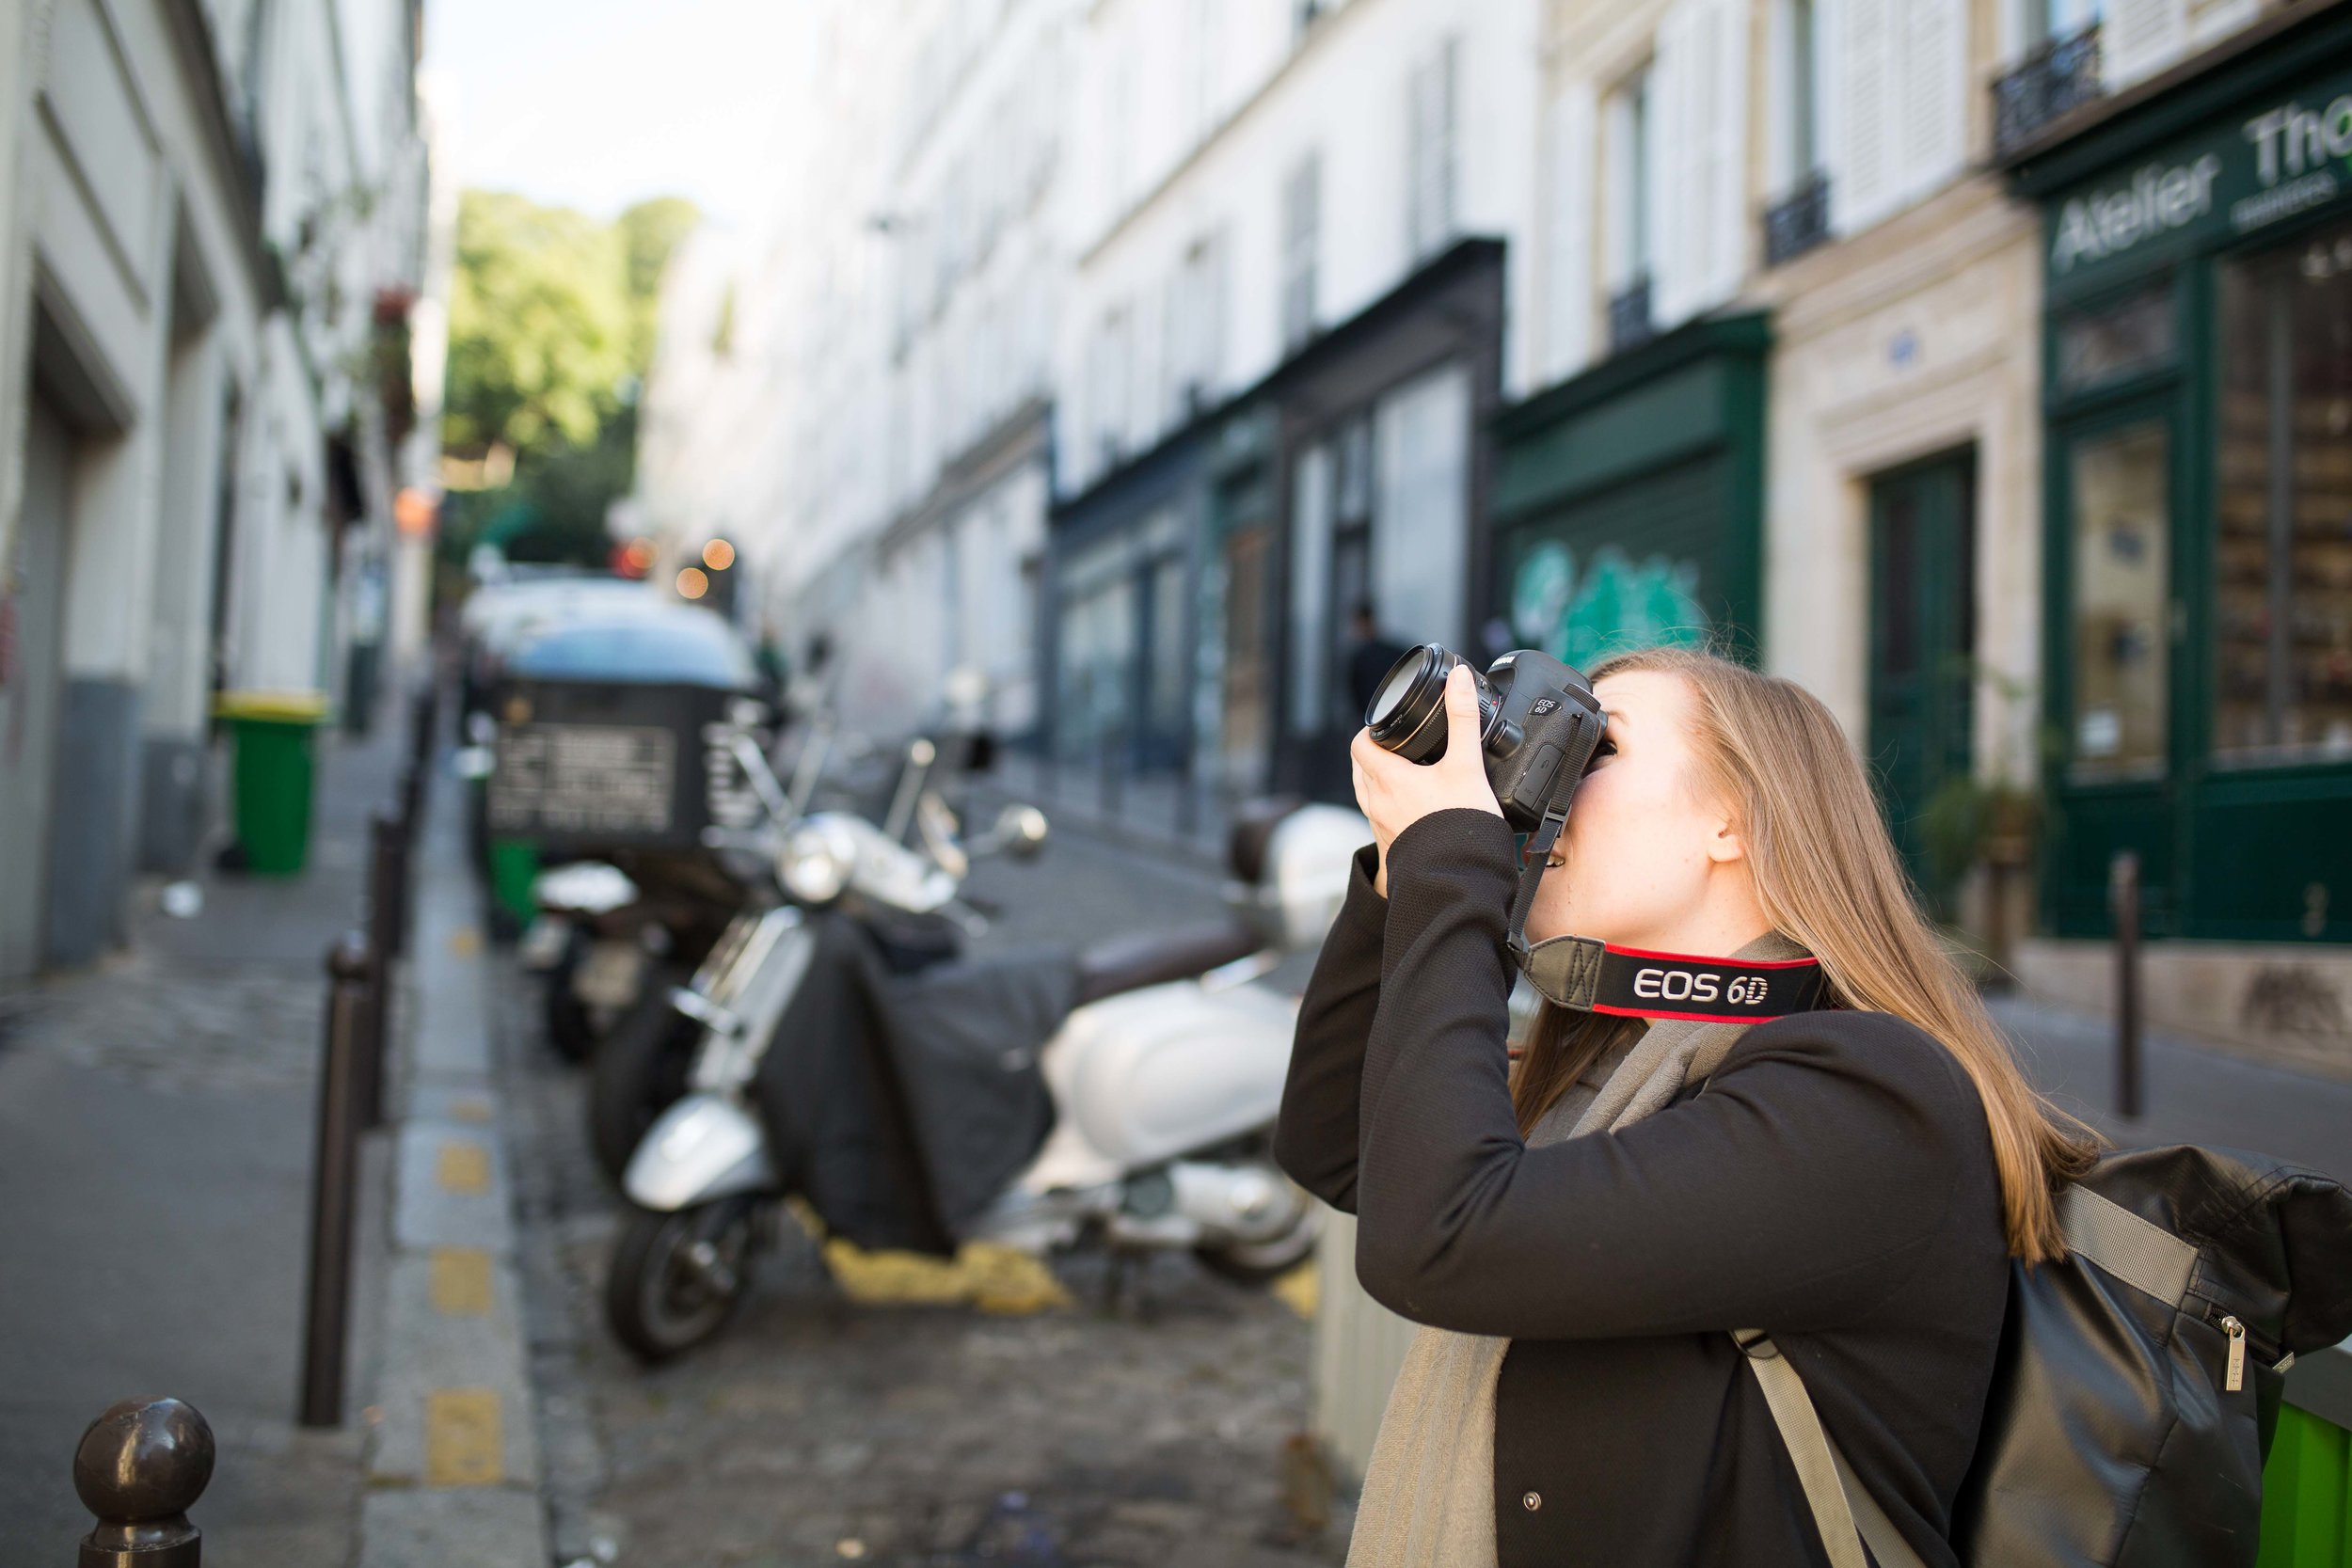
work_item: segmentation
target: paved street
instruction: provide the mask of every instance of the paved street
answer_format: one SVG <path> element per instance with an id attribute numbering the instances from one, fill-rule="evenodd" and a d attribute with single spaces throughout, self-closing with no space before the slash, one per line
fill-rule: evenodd
<path id="1" fill-rule="evenodd" d="M 749 1305 L 717 1344 L 653 1373 L 639 1370 L 606 1336 L 599 1295 L 615 1200 L 589 1164 L 580 1130 L 580 1081 L 537 1043 L 531 993 L 518 980 L 505 989 L 501 1017 L 534 1342 L 558 1560 L 612 1553 L 629 1568 L 722 1564 L 1213 1563 L 1247 1568 L 1336 1561 L 1343 1554 L 1345 1513 L 1318 1535 L 1302 1529 L 1284 1496 L 1314 1496 L 1311 1476 L 1283 1463 L 1285 1441 L 1307 1425 L 1310 1326 L 1278 1299 L 1208 1277 L 1186 1258 L 1163 1259 L 1141 1282 L 1141 1305 L 1104 1312 L 1101 1265 L 1082 1259 L 1063 1271 L 1077 1305 L 1031 1317 L 998 1317 L 961 1308 L 851 1306 L 803 1246 L 769 1264 Z M 987 944 L 1071 940 L 1215 911 L 1215 880 L 1196 871 L 1067 834 L 1036 864 L 984 864 L 970 891 L 1007 909 Z"/>
<path id="2" fill-rule="evenodd" d="M 0 995 L 0 1568 L 56 1568 L 90 1525 L 70 1484 L 72 1449 L 87 1422 L 118 1399 L 168 1394 L 193 1402 L 211 1420 L 221 1448 L 215 1481 L 199 1509 L 211 1560 L 260 1568 L 342 1562 L 358 1503 L 362 1421 L 327 1433 L 294 1428 L 326 942 L 359 921 L 367 814 L 390 802 L 400 727 L 389 716 L 364 748 L 324 736 L 312 862 L 306 876 L 287 881 L 209 877 L 201 916 L 176 921 L 144 905 L 135 918 L 134 946 L 87 972 Z M 382 1160 L 370 1148 L 360 1206 L 363 1226 L 375 1223 Z M 363 1344 L 375 1282 L 363 1273 L 357 1291 Z"/>

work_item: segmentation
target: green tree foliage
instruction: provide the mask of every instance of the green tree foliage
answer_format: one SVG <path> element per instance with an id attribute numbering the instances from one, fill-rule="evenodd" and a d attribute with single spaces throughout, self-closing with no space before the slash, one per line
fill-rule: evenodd
<path id="1" fill-rule="evenodd" d="M 468 191 L 460 201 L 443 431 L 444 450 L 476 457 L 496 442 L 515 452 L 514 481 L 501 489 L 458 496 L 444 543 L 454 559 L 483 541 L 498 543 L 512 559 L 603 561 L 605 512 L 632 484 L 638 391 L 652 354 L 659 287 L 669 256 L 698 218 L 692 204 L 673 197 L 640 203 L 607 225 L 567 209 L 543 207 L 514 194 Z"/>

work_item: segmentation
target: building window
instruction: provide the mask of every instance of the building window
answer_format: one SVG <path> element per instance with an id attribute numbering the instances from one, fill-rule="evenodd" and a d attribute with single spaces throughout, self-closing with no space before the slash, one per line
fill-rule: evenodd
<path id="1" fill-rule="evenodd" d="M 1816 0 L 1784 0 L 1777 12 L 1777 72 L 1782 87 L 1777 141 L 1777 183 L 1784 194 L 1764 213 L 1766 265 L 1777 265 L 1824 242 L 1830 234 L 1829 183 L 1821 148 L 1822 83 Z"/>
<path id="2" fill-rule="evenodd" d="M 1458 40 L 1449 36 L 1410 74 L 1408 92 L 1409 160 L 1407 189 L 1407 246 L 1417 261 L 1437 253 L 1454 237 L 1455 227 L 1454 192 L 1456 150 Z"/>
<path id="3" fill-rule="evenodd" d="M 1180 423 L 1207 408 L 1214 401 L 1222 368 L 1225 324 L 1225 247 L 1221 233 L 1198 238 L 1188 249 L 1170 285 L 1165 350 L 1169 423 Z"/>
<path id="4" fill-rule="evenodd" d="M 1656 174 L 1655 109 L 1652 69 L 1646 64 L 1612 95 L 1609 106 L 1610 143 L 1606 176 L 1611 251 L 1610 330 L 1612 350 L 1632 346 L 1651 335 L 1650 282 L 1654 264 Z"/>
<path id="5" fill-rule="evenodd" d="M 1123 452 L 1127 428 L 1128 353 L 1129 321 L 1124 307 L 1106 312 L 1098 330 L 1094 343 L 1089 396 L 1097 472 L 1116 466 Z"/>
<path id="6" fill-rule="evenodd" d="M 2352 757 L 2352 224 L 2338 224 L 2303 242 L 2227 264 L 2220 271 L 2221 384 L 2217 436 L 2215 580 L 2215 755 L 2242 764 Z"/>
<path id="7" fill-rule="evenodd" d="M 2169 443 L 2163 422 L 2151 420 L 2079 440 L 2074 447 L 2068 475 L 2074 541 L 2072 595 L 2074 673 L 2072 750 L 2078 776 L 2145 776 L 2163 772 L 2166 752 L 2169 615 Z"/>
<path id="8" fill-rule="evenodd" d="M 1285 352 L 1297 347 L 1312 335 L 1315 327 L 1320 214 L 1320 159 L 1311 151 L 1300 161 L 1283 185 L 1282 209 L 1281 335 Z"/>
<path id="9" fill-rule="evenodd" d="M 1993 82 L 1995 155 L 2005 153 L 2033 139 L 2049 122 L 2103 95 L 2104 80 L 2101 22 L 2105 0 L 2022 0 L 2021 34 L 2025 49 L 2018 65 Z"/>

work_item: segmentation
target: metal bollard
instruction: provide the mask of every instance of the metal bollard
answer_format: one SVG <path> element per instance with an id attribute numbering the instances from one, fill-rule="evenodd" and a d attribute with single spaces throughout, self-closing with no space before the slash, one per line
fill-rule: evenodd
<path id="1" fill-rule="evenodd" d="M 354 1083 L 358 1126 L 364 1131 L 381 1126 L 386 1094 L 385 1075 L 389 1051 L 390 1002 L 397 958 L 403 948 L 405 860 L 397 823 L 378 814 L 371 819 L 367 949 L 370 959 L 364 1025 L 357 1044 Z"/>
<path id="2" fill-rule="evenodd" d="M 201 1413 L 183 1402 L 169 1398 L 117 1402 L 89 1424 L 76 1449 L 72 1470 L 74 1489 L 98 1524 L 79 1544 L 78 1568 L 200 1568 L 201 1532 L 185 1517 L 211 1480 L 215 1459 L 215 1436 Z"/>
<path id="3" fill-rule="evenodd" d="M 2142 896 L 2139 858 L 2134 850 L 2118 851 L 2111 863 L 2109 894 L 2115 933 L 2116 995 L 2116 1111 L 2122 1117 L 2137 1118 L 2141 1113 L 2142 1069 L 2139 964 L 2142 920 Z"/>
<path id="4" fill-rule="evenodd" d="M 364 936 L 353 931 L 330 948 L 326 961 L 330 982 L 320 1086 L 299 1418 L 304 1426 L 341 1425 L 349 1312 L 356 1192 L 360 1037 L 366 1029 L 373 958 Z"/>

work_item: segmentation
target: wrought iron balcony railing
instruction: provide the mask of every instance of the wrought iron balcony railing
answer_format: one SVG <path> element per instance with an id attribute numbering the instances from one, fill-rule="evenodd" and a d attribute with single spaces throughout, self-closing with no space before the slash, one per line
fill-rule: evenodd
<path id="1" fill-rule="evenodd" d="M 2052 121 L 2103 94 L 2099 24 L 2095 23 L 2073 34 L 2041 44 L 2019 66 L 1993 82 L 1994 154 L 2002 157 L 2029 141 Z"/>
<path id="2" fill-rule="evenodd" d="M 1788 195 L 1766 210 L 1763 218 L 1766 266 L 1777 266 L 1825 242 L 1830 236 L 1830 183 L 1827 172 L 1818 169 L 1809 172 Z"/>
<path id="3" fill-rule="evenodd" d="M 1651 338 L 1655 332 L 1652 309 L 1650 276 L 1644 272 L 1613 294 L 1608 301 L 1608 318 L 1611 351 L 1619 352 L 1636 346 Z"/>

